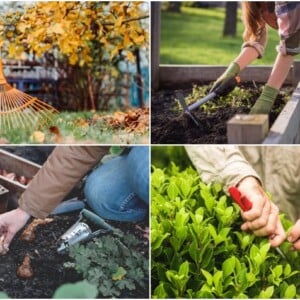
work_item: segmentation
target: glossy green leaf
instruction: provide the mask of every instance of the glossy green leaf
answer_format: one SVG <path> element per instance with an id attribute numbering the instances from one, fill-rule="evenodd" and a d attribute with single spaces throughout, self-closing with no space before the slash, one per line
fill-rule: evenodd
<path id="1" fill-rule="evenodd" d="M 294 284 L 290 285 L 286 288 L 284 295 L 284 298 L 291 299 L 295 298 L 296 294 L 297 293 L 296 288 Z"/>
<path id="2" fill-rule="evenodd" d="M 274 286 L 270 286 L 260 292 L 258 296 L 258 298 L 266 299 L 270 299 L 272 296 L 274 292 Z"/>
<path id="3" fill-rule="evenodd" d="M 167 189 L 167 193 L 170 199 L 174 199 L 178 196 L 179 192 L 179 190 L 176 184 L 174 183 L 170 183 Z"/>
<path id="4" fill-rule="evenodd" d="M 235 266 L 235 261 L 236 261 L 235 257 L 231 257 L 227 259 L 223 262 L 222 267 L 223 274 L 224 278 L 225 278 L 231 274 L 233 273 Z"/>

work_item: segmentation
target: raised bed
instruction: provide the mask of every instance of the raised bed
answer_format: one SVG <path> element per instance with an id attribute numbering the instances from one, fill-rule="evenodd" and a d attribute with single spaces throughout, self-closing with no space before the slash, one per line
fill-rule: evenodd
<path id="1" fill-rule="evenodd" d="M 10 203 L 7 204 L 8 208 L 13 208 L 17 206 L 17 202 L 19 197 L 26 189 L 28 183 L 22 183 L 17 179 L 22 176 L 26 178 L 26 181 L 30 180 L 34 177 L 41 167 L 40 165 L 32 162 L 26 159 L 8 152 L 4 150 L 0 149 L 0 168 L 1 172 L 0 179 L 0 185 L 7 189 L 8 193 L 6 196 L 6 201 L 11 200 Z M 14 174 L 16 175 L 14 179 L 4 175 L 3 172 L 10 174 Z"/>
<path id="2" fill-rule="evenodd" d="M 238 115 L 234 116 L 227 124 L 227 131 L 228 143 L 235 144 L 299 144 L 300 142 L 300 82 L 292 95 L 291 99 L 286 104 L 270 129 L 270 132 L 268 129 L 268 115 L 253 115 L 255 116 Z"/>
<path id="3" fill-rule="evenodd" d="M 260 94 L 262 85 L 251 82 L 241 84 L 240 89 L 235 91 L 230 95 L 230 101 L 219 99 L 210 101 L 205 105 L 192 111 L 200 123 L 199 127 L 186 115 L 182 113 L 176 99 L 176 93 L 180 92 L 186 97 L 193 93 L 193 88 L 191 84 L 183 86 L 173 86 L 152 92 L 152 109 L 151 140 L 152 144 L 227 144 L 227 122 L 237 114 L 247 115 Z M 285 86 L 280 93 L 272 108 L 269 118 L 270 127 L 274 123 L 280 112 L 283 108 L 289 96 L 294 90 L 292 86 Z M 209 85 L 206 90 L 200 97 L 208 93 Z M 197 85 L 201 88 L 203 87 L 203 83 Z"/>

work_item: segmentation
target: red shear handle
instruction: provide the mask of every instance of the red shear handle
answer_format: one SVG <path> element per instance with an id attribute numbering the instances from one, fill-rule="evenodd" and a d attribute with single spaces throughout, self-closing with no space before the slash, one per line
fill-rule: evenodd
<path id="1" fill-rule="evenodd" d="M 243 211 L 247 211 L 251 209 L 252 207 L 252 202 L 246 197 L 241 195 L 240 191 L 235 187 L 230 187 L 229 190 L 230 195 L 233 199 L 239 206 Z"/>

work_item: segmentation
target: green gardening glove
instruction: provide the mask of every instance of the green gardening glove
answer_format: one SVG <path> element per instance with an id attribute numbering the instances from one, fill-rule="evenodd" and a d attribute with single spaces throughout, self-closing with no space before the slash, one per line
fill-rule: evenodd
<path id="1" fill-rule="evenodd" d="M 235 78 L 238 74 L 240 72 L 240 68 L 238 64 L 234 62 L 232 62 L 221 76 L 216 80 L 211 89 L 210 92 L 215 92 L 220 95 L 224 96 L 229 93 L 233 90 L 236 84 L 236 82 Z"/>
<path id="2" fill-rule="evenodd" d="M 250 112 L 250 114 L 269 114 L 277 96 L 279 92 L 277 89 L 267 85 L 265 85 L 261 94 L 252 108 Z"/>

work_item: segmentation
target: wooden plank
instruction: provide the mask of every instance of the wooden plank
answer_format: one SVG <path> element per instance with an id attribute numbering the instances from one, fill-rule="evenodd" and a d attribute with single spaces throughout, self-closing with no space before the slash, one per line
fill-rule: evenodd
<path id="1" fill-rule="evenodd" d="M 293 85 L 296 87 L 300 81 L 300 61 L 294 61 L 293 66 Z"/>
<path id="2" fill-rule="evenodd" d="M 269 134 L 263 142 L 263 144 L 300 144 L 300 81 L 297 87 L 294 92 L 291 98 L 287 103 L 271 128 Z"/>
<path id="3" fill-rule="evenodd" d="M 268 133 L 269 126 L 268 119 L 268 115 L 257 115 L 237 114 L 227 122 L 227 136 L 228 144 L 261 144 L 264 140 Z"/>
<path id="4" fill-rule="evenodd" d="M 225 70 L 228 66 L 194 65 L 160 65 L 159 70 L 159 83 L 163 86 L 177 86 L 181 84 L 188 84 L 195 83 L 208 82 L 215 81 Z M 273 66 L 248 66 L 240 73 L 241 81 L 254 81 L 263 83 L 267 82 Z M 294 71 L 291 69 L 285 81 L 285 84 L 292 84 L 293 80 Z"/>
<path id="5" fill-rule="evenodd" d="M 160 2 L 156 1 L 157 2 L 151 2 L 151 85 L 152 89 L 156 90 L 159 88 L 160 80 L 159 82 L 160 76 L 160 70 L 159 66 L 160 60 L 160 31 L 161 13 Z"/>

